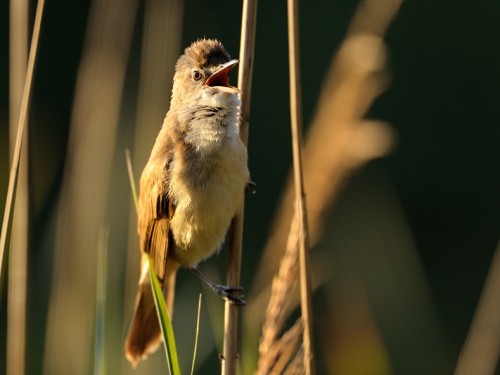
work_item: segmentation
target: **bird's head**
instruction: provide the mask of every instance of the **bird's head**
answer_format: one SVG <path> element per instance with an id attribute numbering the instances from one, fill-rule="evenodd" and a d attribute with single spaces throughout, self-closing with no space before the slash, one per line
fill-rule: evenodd
<path id="1" fill-rule="evenodd" d="M 195 42 L 185 50 L 183 55 L 177 61 L 173 87 L 172 100 L 172 106 L 187 106 L 200 105 L 225 107 L 232 106 L 238 101 L 237 97 L 238 89 L 230 85 L 229 80 L 229 74 L 239 61 L 237 60 L 232 60 L 220 42 L 213 39 L 202 39 Z"/>

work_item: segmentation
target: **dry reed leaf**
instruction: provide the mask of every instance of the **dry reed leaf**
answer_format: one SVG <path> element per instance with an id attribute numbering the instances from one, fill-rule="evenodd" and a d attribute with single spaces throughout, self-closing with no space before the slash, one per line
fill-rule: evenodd
<path id="1" fill-rule="evenodd" d="M 300 341 L 299 341 L 302 336 L 303 326 L 302 320 L 299 318 L 289 330 L 284 333 L 280 339 L 274 342 L 272 346 L 268 348 L 268 353 L 260 356 L 259 366 L 256 375 L 273 374 L 282 374 L 294 356 L 296 356 Z M 301 356 L 303 359 L 303 354 L 301 351 Z M 302 372 L 303 370 L 303 361 L 302 363 Z"/>
<path id="2" fill-rule="evenodd" d="M 307 135 L 303 156 L 305 181 L 311 246 L 315 244 L 321 233 L 321 223 L 324 215 L 350 175 L 367 162 L 386 153 L 392 145 L 392 131 L 383 122 L 366 122 L 363 117 L 370 105 L 386 84 L 381 73 L 385 51 L 381 40 L 375 37 L 361 36 L 347 40 L 334 61 L 321 97 L 317 113 Z M 294 239 L 288 237 L 291 219 L 294 215 L 293 206 L 293 190 L 289 187 L 284 195 L 272 234 L 265 247 L 263 265 L 276 264 L 282 253 L 279 249 L 284 249 L 284 243 L 293 243 Z M 261 272 L 255 280 L 268 280 L 273 271 L 265 267 L 258 267 Z M 359 56 L 360 51 L 371 50 L 371 58 L 367 58 L 366 52 Z M 264 281 L 254 287 L 258 289 L 263 287 Z"/>
<path id="3" fill-rule="evenodd" d="M 331 205 L 349 176 L 356 170 L 372 159 L 383 155 L 391 149 L 394 137 L 389 127 L 381 122 L 366 122 L 364 115 L 375 99 L 387 85 L 384 73 L 386 61 L 386 52 L 381 35 L 399 7 L 400 1 L 379 2 L 376 18 L 367 23 L 366 16 L 372 14 L 374 0 L 369 0 L 362 3 L 351 25 L 350 32 L 332 63 L 319 103 L 316 115 L 308 133 L 303 155 L 305 189 L 307 196 L 310 242 L 311 246 L 316 243 L 321 234 L 324 214 Z M 283 255 L 278 274 L 274 280 L 259 350 L 260 356 L 265 356 L 281 329 L 285 318 L 284 308 L 287 295 L 293 287 L 296 271 L 297 247 L 297 216 L 294 211 L 293 198 L 293 187 L 290 182 L 283 197 L 272 234 L 266 245 L 260 267 L 255 279 L 254 290 L 263 291 L 275 271 L 275 267 Z M 261 306 L 252 305 L 248 307 L 254 329 L 258 329 L 263 318 Z M 315 194 L 307 194 L 313 190 Z"/>
<path id="4" fill-rule="evenodd" d="M 302 347 L 300 347 L 295 356 L 283 373 L 283 375 L 303 375 L 304 373 L 304 364 L 303 360 L 304 358 L 303 351 Z"/>
<path id="5" fill-rule="evenodd" d="M 272 288 L 272 293 L 273 297 L 269 302 L 266 313 L 266 319 L 262 330 L 262 334 L 259 347 L 259 372 L 262 367 L 262 363 L 270 361 L 265 357 L 271 352 L 271 349 L 284 323 L 288 311 L 285 306 L 291 290 L 296 285 L 298 264 L 297 261 L 297 250 L 286 252 L 282 260 L 278 275 L 273 279 Z M 294 220 L 290 238 L 297 244 L 296 237 L 298 222 Z"/>
<path id="6" fill-rule="evenodd" d="M 383 47 L 380 40 L 376 38 L 357 37 L 348 42 L 347 46 L 339 52 L 333 73 L 328 81 L 335 86 L 337 81 L 331 77 L 340 70 L 346 78 L 339 85 L 338 89 L 325 88 L 326 94 L 322 95 L 317 116 L 309 133 L 304 153 L 304 167 L 306 192 L 314 191 L 313 195 L 307 195 L 310 236 L 311 245 L 315 244 L 321 233 L 321 225 L 324 213 L 330 206 L 348 176 L 371 159 L 382 155 L 389 150 L 392 143 L 391 130 L 382 122 L 367 122 L 361 118 L 369 105 L 380 91 L 381 83 L 374 78 L 383 66 L 379 59 L 373 57 L 371 67 L 367 63 L 365 56 L 362 64 L 354 64 L 359 44 L 368 44 L 370 49 L 378 56 L 383 56 Z M 291 189 L 287 189 L 280 211 L 276 232 L 267 242 L 263 263 L 276 264 L 275 258 L 281 255 L 279 249 L 284 247 L 280 245 L 289 232 L 286 249 L 277 278 L 273 283 L 272 297 L 269 304 L 267 321 L 274 323 L 265 323 L 261 352 L 265 353 L 268 346 L 279 331 L 285 318 L 284 304 L 296 278 L 297 268 L 297 222 L 293 210 Z M 256 279 L 263 278 L 269 281 L 269 275 L 257 275 Z M 255 319 L 257 315 L 252 312 L 249 316 Z M 293 221 L 285 220 L 292 217 Z M 335 110 L 342 107 L 341 111 Z"/>

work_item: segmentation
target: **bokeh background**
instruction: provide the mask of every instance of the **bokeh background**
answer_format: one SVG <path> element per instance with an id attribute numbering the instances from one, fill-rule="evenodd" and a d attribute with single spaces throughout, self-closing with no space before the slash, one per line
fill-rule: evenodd
<path id="1" fill-rule="evenodd" d="M 396 135 L 391 154 L 370 162 L 350 177 L 328 214 L 322 239 L 313 247 L 327 275 L 314 293 L 316 342 L 319 374 L 451 374 L 468 332 L 500 233 L 500 68 L 500 3 L 490 0 L 457 2 L 404 1 L 385 37 L 389 55 L 386 71 L 388 87 L 370 108 L 367 117 L 388 122 Z M 104 347 L 105 365 L 109 374 L 129 372 L 122 353 L 122 344 L 132 307 L 138 273 L 138 260 L 134 213 L 125 162 L 125 149 L 131 149 L 137 179 L 168 107 L 173 66 L 182 49 L 200 37 L 219 37 L 233 57 L 238 57 L 241 4 L 236 1 L 74 1 L 47 0 L 36 67 L 29 126 L 30 216 L 27 289 L 26 374 L 88 373 L 94 370 L 96 339 L 94 329 L 97 250 L 101 229 L 109 229 Z M 286 3 L 261 1 L 258 8 L 249 146 L 249 161 L 252 178 L 259 186 L 258 193 L 246 198 L 242 283 L 249 291 L 246 298 L 251 303 L 262 250 L 271 231 L 274 214 L 287 180 L 291 159 L 288 99 Z M 303 115 L 305 127 L 312 121 L 325 76 L 359 3 L 352 0 L 334 2 L 315 0 L 300 3 Z M 0 209 L 4 206 L 9 170 L 8 88 L 9 76 L 9 3 L 0 2 Z M 190 368 L 198 295 L 204 289 L 190 273 L 180 271 L 174 325 L 184 373 Z M 223 304 L 204 292 L 197 374 L 218 373 Z M 3 270 L 0 298 L 0 373 L 6 372 L 7 332 L 7 279 Z M 225 251 L 201 267 L 215 279 L 224 280 Z M 166 369 L 161 350 L 135 371 L 136 375 Z M 257 343 L 242 343 L 244 374 L 252 367 Z M 95 74 L 84 65 L 94 53 L 101 53 L 109 67 Z M 89 175 L 80 174 L 87 156 L 92 161 Z M 102 10 L 113 22 L 99 28 L 105 17 L 95 16 Z M 36 4 L 30 2 L 31 25 Z M 253 320 L 244 309 L 243 320 Z M 98 90 L 108 83 L 113 89 Z M 106 101 L 118 92 L 117 100 Z"/>

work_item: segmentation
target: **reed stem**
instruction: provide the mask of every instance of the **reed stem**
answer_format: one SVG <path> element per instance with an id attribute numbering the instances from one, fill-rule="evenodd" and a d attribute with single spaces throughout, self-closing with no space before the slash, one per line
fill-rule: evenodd
<path id="1" fill-rule="evenodd" d="M 257 0 L 244 0 L 243 5 L 240 45 L 240 65 L 238 77 L 238 87 L 241 91 L 240 96 L 241 101 L 240 116 L 240 137 L 246 146 L 248 139 L 251 87 L 251 83 L 253 68 L 255 36 L 257 5 Z M 238 360 L 239 356 L 237 344 L 238 340 L 238 307 L 229 302 L 225 302 L 224 338 L 221 374 L 226 375 L 232 375 L 236 374 Z M 242 250 L 243 228 L 243 220 L 244 206 L 233 220 L 229 235 L 229 244 L 226 279 L 227 285 L 234 286 L 239 285 L 240 281 Z"/>
<path id="2" fill-rule="evenodd" d="M 311 375 L 315 374 L 314 367 L 312 341 L 312 318 L 311 295 L 311 284 L 310 267 L 308 255 L 308 236 L 307 215 L 303 176 L 301 155 L 302 149 L 302 116 L 300 70 L 298 30 L 298 0 L 288 0 L 287 4 L 288 26 L 289 58 L 290 93 L 290 106 L 292 141 L 294 181 L 295 192 L 296 210 L 298 218 L 298 235 L 300 278 L 301 310 L 304 330 L 303 335 L 304 361 L 305 373 Z"/>
<path id="3" fill-rule="evenodd" d="M 21 103 L 16 140 L 12 157 L 12 163 L 10 173 L 5 207 L 0 238 L 0 275 L 2 269 L 8 231 L 11 218 L 11 214 L 13 203 L 15 189 L 17 181 L 22 144 L 25 129 L 27 121 L 27 116 L 29 109 L 34 69 L 38 47 L 41 24 L 45 0 L 39 0 L 36 11 L 33 31 L 30 48 L 26 76 Z"/>
<path id="4" fill-rule="evenodd" d="M 29 146 L 26 137 L 21 151 L 12 222 L 12 229 L 10 239 L 10 249 L 8 279 L 7 316 L 6 373 L 11 374 L 25 374 L 26 340 L 26 312 L 28 261 L 30 202 L 28 155 Z M 29 5 L 27 0 L 10 0 L 9 84 L 9 118 L 11 151 L 13 150 L 17 133 L 19 117 L 27 66 L 28 46 L 28 29 Z"/>

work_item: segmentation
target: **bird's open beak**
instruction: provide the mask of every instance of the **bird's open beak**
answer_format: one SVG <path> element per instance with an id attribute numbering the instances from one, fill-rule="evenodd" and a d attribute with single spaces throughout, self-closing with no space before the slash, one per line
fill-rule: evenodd
<path id="1" fill-rule="evenodd" d="M 239 61 L 234 59 L 224 64 L 207 79 L 205 83 L 205 86 L 213 87 L 217 87 L 218 90 L 230 93 L 239 93 L 239 90 L 235 87 L 234 87 L 229 84 L 229 74 L 233 69 Z"/>

